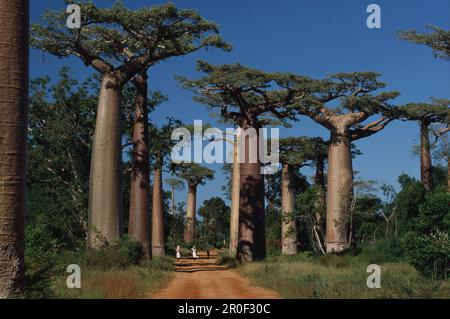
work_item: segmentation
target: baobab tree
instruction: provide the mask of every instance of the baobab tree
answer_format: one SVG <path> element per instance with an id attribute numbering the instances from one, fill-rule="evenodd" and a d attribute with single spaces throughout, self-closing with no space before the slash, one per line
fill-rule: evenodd
<path id="1" fill-rule="evenodd" d="M 316 172 L 314 177 L 316 185 L 320 186 L 320 193 L 316 195 L 320 202 L 319 204 L 324 206 L 323 199 L 325 189 L 324 180 L 324 168 L 329 144 L 319 137 L 315 138 L 303 137 L 288 137 L 280 140 L 280 161 L 282 165 L 281 180 L 281 187 L 282 233 L 282 255 L 292 255 L 297 253 L 297 240 L 298 234 L 296 228 L 297 224 L 297 220 L 295 202 L 295 197 L 299 194 L 298 183 L 295 182 L 295 178 L 301 168 L 307 166 L 315 166 Z M 318 214 L 310 216 L 314 233 L 320 239 L 321 228 L 322 217 Z M 321 242 L 319 239 L 320 246 Z"/>
<path id="2" fill-rule="evenodd" d="M 0 298 L 6 298 L 20 292 L 24 266 L 24 241 L 26 189 L 26 163 L 27 129 L 28 87 L 28 76 L 29 4 L 28 0 L 0 0 L 0 7 L 2 27 L 0 31 L 0 166 Z"/>
<path id="3" fill-rule="evenodd" d="M 348 227 L 348 212 L 353 190 L 353 175 L 351 146 L 352 142 L 372 135 L 382 130 L 391 120 L 389 116 L 384 116 L 368 124 L 362 124 L 374 115 L 381 113 L 388 115 L 392 109 L 389 101 L 398 96 L 398 92 L 377 92 L 386 85 L 378 80 L 379 74 L 372 72 L 356 72 L 354 73 L 337 73 L 321 81 L 308 97 L 298 103 L 298 113 L 309 117 L 330 131 L 330 140 L 328 156 L 327 195 L 326 238 L 326 252 L 340 252 L 349 246 L 347 235 Z M 341 98 L 340 107 L 333 107 L 328 105 Z"/>
<path id="4" fill-rule="evenodd" d="M 186 181 L 188 185 L 188 194 L 187 205 L 186 220 L 183 239 L 186 243 L 190 243 L 194 240 L 195 236 L 196 212 L 196 208 L 197 186 L 205 184 L 207 180 L 212 180 L 214 176 L 214 172 L 206 167 L 193 163 L 181 163 L 174 166 L 178 176 Z"/>
<path id="5" fill-rule="evenodd" d="M 133 77 L 159 62 L 175 56 L 182 56 L 206 47 L 216 47 L 227 50 L 231 47 L 218 36 L 218 28 L 214 23 L 204 20 L 196 11 L 177 9 L 173 4 L 165 4 L 132 11 L 118 1 L 112 8 L 98 8 L 92 3 L 81 3 L 81 26 L 77 29 L 69 29 L 66 25 L 66 11 L 47 11 L 40 23 L 32 26 L 32 45 L 61 58 L 72 56 L 78 57 L 86 64 L 101 74 L 101 81 L 97 114 L 97 119 L 92 152 L 89 205 L 89 244 L 96 247 L 103 242 L 118 239 L 122 231 L 121 156 L 121 89 Z"/>
<path id="6" fill-rule="evenodd" d="M 168 122 L 161 127 L 160 128 L 153 124 L 149 125 L 149 134 L 151 138 L 150 153 L 151 164 L 153 172 L 152 210 L 152 232 L 151 236 L 152 240 L 152 252 L 153 256 L 163 256 L 165 253 L 164 228 L 163 194 L 163 189 L 162 176 L 166 158 L 169 154 L 173 145 L 171 138 L 172 131 L 178 127 L 182 126 L 182 122 L 173 118 L 167 118 Z"/>
<path id="7" fill-rule="evenodd" d="M 265 243 L 264 179 L 261 170 L 261 159 L 259 155 L 259 129 L 270 123 L 264 116 L 280 119 L 282 123 L 295 118 L 292 111 L 286 107 L 302 98 L 302 93 L 305 85 L 312 81 L 307 78 L 287 73 L 267 73 L 237 64 L 216 66 L 200 61 L 197 68 L 206 75 L 198 80 L 179 79 L 183 86 L 196 94 L 195 100 L 207 105 L 211 110 L 219 113 L 223 120 L 231 121 L 242 130 L 240 156 L 239 238 L 237 256 L 240 261 L 260 260 L 266 257 Z"/>
<path id="8" fill-rule="evenodd" d="M 280 140 L 280 161 L 282 166 L 281 179 L 281 229 L 282 251 L 282 255 L 293 255 L 297 254 L 297 232 L 295 210 L 295 204 L 294 173 L 295 170 L 299 170 L 302 166 L 306 165 L 307 160 L 305 150 L 305 142 L 308 142 L 303 138 L 285 138 Z"/>
<path id="9" fill-rule="evenodd" d="M 433 186 L 432 183 L 432 162 L 431 158 L 430 127 L 432 124 L 444 123 L 450 119 L 450 110 L 448 107 L 450 104 L 449 100 L 446 106 L 436 102 L 431 104 L 423 103 L 411 103 L 398 108 L 400 118 L 406 120 L 417 121 L 420 126 L 420 162 L 421 180 L 423 185 L 426 190 L 431 190 Z"/>
<path id="10" fill-rule="evenodd" d="M 158 91 L 152 92 L 149 100 L 148 91 L 147 74 L 143 71 L 132 79 L 135 90 L 126 92 L 134 95 L 134 117 L 131 135 L 132 153 L 131 152 L 132 162 L 130 189 L 129 223 L 128 232 L 130 237 L 141 243 L 143 250 L 144 258 L 149 259 L 151 250 L 150 244 L 149 197 L 150 192 L 149 179 L 150 170 L 149 163 L 150 158 L 149 149 L 149 112 L 154 110 L 159 105 L 168 99 Z"/>

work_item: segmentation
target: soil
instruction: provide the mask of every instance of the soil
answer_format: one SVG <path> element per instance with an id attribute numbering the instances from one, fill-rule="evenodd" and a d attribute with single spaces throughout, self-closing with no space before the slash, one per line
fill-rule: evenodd
<path id="1" fill-rule="evenodd" d="M 168 286 L 150 297 L 154 299 L 276 299 L 281 298 L 279 294 L 270 290 L 252 285 L 248 279 L 235 271 L 223 266 L 217 265 L 217 252 L 212 252 L 208 260 L 206 253 L 199 253 L 199 258 L 195 260 L 191 258 L 183 258 L 175 263 L 175 268 L 176 272 Z"/>

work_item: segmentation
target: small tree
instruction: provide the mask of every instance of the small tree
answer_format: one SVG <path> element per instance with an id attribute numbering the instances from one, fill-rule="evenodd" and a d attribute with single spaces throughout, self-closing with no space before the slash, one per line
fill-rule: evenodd
<path id="1" fill-rule="evenodd" d="M 438 103 L 429 104 L 423 103 L 411 103 L 398 108 L 400 117 L 405 120 L 417 121 L 420 126 L 420 156 L 421 180 L 426 190 L 432 190 L 432 168 L 430 136 L 430 125 L 440 123 L 444 123 L 450 119 L 450 110 L 447 105 L 443 105 Z M 450 106 L 450 100 L 448 104 Z"/>
<path id="2" fill-rule="evenodd" d="M 185 55 L 205 47 L 218 47 L 224 49 L 231 48 L 217 35 L 218 29 L 214 23 L 205 20 L 194 10 L 180 10 L 170 3 L 132 11 L 127 9 L 120 1 L 110 8 L 98 8 L 91 2 L 81 3 L 82 20 L 81 27 L 73 30 L 66 27 L 66 12 L 48 11 L 43 17 L 42 21 L 32 26 L 32 45 L 59 57 L 77 56 L 88 66 L 92 67 L 102 75 L 97 114 L 97 119 L 91 163 L 89 214 L 90 233 L 89 244 L 95 246 L 105 240 L 109 241 L 118 239 L 122 231 L 122 200 L 120 176 L 121 156 L 121 89 L 129 80 L 152 65 L 171 57 Z"/>
<path id="3" fill-rule="evenodd" d="M 175 214 L 175 190 L 183 190 L 185 185 L 183 181 L 177 178 L 167 178 L 165 181 L 166 184 L 170 186 L 171 190 L 171 213 L 172 215 Z"/>
<path id="4" fill-rule="evenodd" d="M 284 124 L 287 119 L 294 119 L 293 112 L 286 107 L 302 98 L 303 85 L 310 83 L 309 79 L 287 73 L 267 73 L 238 64 L 214 66 L 200 61 L 197 68 L 206 75 L 198 80 L 188 80 L 180 77 L 183 86 L 197 94 L 195 100 L 207 105 L 213 113 L 219 114 L 222 119 L 232 122 L 244 131 L 241 137 L 240 158 L 239 238 L 237 253 L 238 260 L 256 260 L 265 258 L 266 253 L 265 242 L 264 180 L 261 171 L 261 159 L 259 155 L 259 129 L 270 123 L 266 115 L 280 119 Z"/>
<path id="5" fill-rule="evenodd" d="M 391 109 L 389 101 L 398 96 L 398 92 L 389 92 L 377 93 L 378 89 L 383 89 L 386 85 L 378 80 L 379 74 L 372 72 L 356 72 L 354 73 L 337 73 L 318 83 L 309 96 L 298 103 L 298 113 L 309 117 L 329 130 L 331 135 L 328 156 L 327 211 L 326 244 L 327 252 L 338 252 L 344 250 L 347 246 L 348 221 L 347 217 L 352 194 L 353 176 L 351 146 L 353 141 L 370 136 L 382 130 L 391 121 L 387 116 L 365 125 L 361 124 L 374 115 L 381 113 L 388 114 Z M 341 104 L 337 107 L 332 107 L 328 104 L 341 98 Z"/>
<path id="6" fill-rule="evenodd" d="M 187 210 L 185 227 L 184 236 L 184 240 L 186 243 L 190 243 L 194 240 L 195 236 L 196 210 L 196 199 L 197 189 L 198 185 L 204 185 L 207 180 L 212 180 L 215 172 L 203 166 L 196 164 L 190 164 L 184 163 L 176 165 L 177 175 L 181 178 L 187 181 L 188 188 Z"/>

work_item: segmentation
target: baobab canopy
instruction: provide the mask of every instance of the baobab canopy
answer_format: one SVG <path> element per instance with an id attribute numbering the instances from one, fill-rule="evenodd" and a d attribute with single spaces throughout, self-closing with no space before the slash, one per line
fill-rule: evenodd
<path id="1" fill-rule="evenodd" d="M 202 78 L 193 81 L 182 77 L 178 78 L 185 88 L 194 92 L 196 101 L 209 106 L 212 113 L 218 113 L 224 119 L 231 121 L 240 125 L 244 122 L 248 125 L 256 128 L 271 123 L 266 119 L 257 118 L 262 115 L 269 115 L 279 120 L 295 119 L 294 111 L 289 110 L 288 106 L 301 99 L 307 89 L 314 81 L 308 78 L 290 73 L 265 72 L 238 64 L 213 65 L 199 60 L 197 64 L 198 70 L 205 74 Z"/>
<path id="2" fill-rule="evenodd" d="M 31 44 L 58 57 L 77 56 L 84 61 L 86 65 L 90 65 L 101 73 L 109 71 L 128 58 L 132 62 L 119 67 L 117 71 L 125 76 L 132 69 L 145 67 L 170 57 L 184 55 L 204 47 L 216 47 L 227 50 L 232 47 L 218 36 L 218 28 L 215 23 L 205 20 L 194 10 L 182 10 L 177 8 L 172 4 L 166 4 L 133 10 L 126 8 L 121 2 L 117 2 L 110 8 L 100 8 L 89 2 L 80 4 L 82 13 L 81 27 L 77 29 L 69 29 L 66 25 L 67 14 L 63 11 L 47 11 L 39 23 L 32 26 L 32 33 Z"/>

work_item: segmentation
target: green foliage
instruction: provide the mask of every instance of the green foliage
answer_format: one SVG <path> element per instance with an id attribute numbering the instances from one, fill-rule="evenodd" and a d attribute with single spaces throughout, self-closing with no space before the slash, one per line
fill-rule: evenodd
<path id="1" fill-rule="evenodd" d="M 236 268 L 238 262 L 235 256 L 231 256 L 227 254 L 221 254 L 218 259 L 218 264 L 221 265 L 225 265 L 229 267 L 230 268 Z"/>
<path id="2" fill-rule="evenodd" d="M 142 249 L 139 243 L 131 239 L 127 236 L 123 236 L 120 240 L 111 243 L 98 249 L 85 249 L 72 253 L 67 252 L 63 259 L 63 264 L 77 264 L 81 266 L 92 267 L 99 269 L 107 269 L 116 267 L 121 268 L 132 265 L 136 265 L 140 263 L 142 255 Z"/>
<path id="3" fill-rule="evenodd" d="M 217 248 L 221 248 L 223 246 L 223 242 L 229 240 L 230 218 L 230 209 L 220 197 L 214 197 L 204 201 L 198 212 L 202 219 L 200 226 L 199 233 L 198 233 L 201 238 L 205 239 L 208 244 Z"/>
<path id="4" fill-rule="evenodd" d="M 426 26 L 431 30 L 431 33 L 425 34 L 419 33 L 414 30 L 399 32 L 399 35 L 401 39 L 413 42 L 419 44 L 423 44 L 428 46 L 432 48 L 434 53 L 435 57 L 441 58 L 445 60 L 450 60 L 450 31 L 445 30 L 435 26 L 430 25 Z"/>
<path id="5" fill-rule="evenodd" d="M 450 110 L 448 107 L 450 104 L 449 100 L 446 105 L 439 103 L 434 103 L 430 104 L 424 103 L 411 103 L 397 108 L 396 111 L 399 117 L 405 120 L 410 120 L 422 122 L 429 124 L 434 123 L 450 123 Z"/>
<path id="6" fill-rule="evenodd" d="M 200 60 L 197 65 L 198 70 L 205 74 L 202 78 L 195 80 L 190 80 L 182 77 L 178 77 L 184 88 L 191 90 L 195 95 L 194 99 L 198 102 L 208 106 L 212 114 L 220 116 L 224 120 L 229 121 L 246 129 L 246 125 L 255 128 L 271 124 L 273 119 L 280 121 L 288 126 L 287 119 L 295 119 L 294 111 L 287 107 L 301 97 L 313 81 L 306 77 L 295 75 L 291 73 L 270 73 L 237 64 L 213 65 Z"/>
<path id="7" fill-rule="evenodd" d="M 356 299 L 393 298 L 397 299 L 406 298 L 450 298 L 450 286 L 448 282 L 435 282 L 424 277 L 410 265 L 401 262 L 391 263 L 380 263 L 382 271 L 381 289 L 369 289 L 366 283 L 368 275 L 366 271 L 368 262 L 359 258 L 346 255 L 342 256 L 335 255 L 319 257 L 300 254 L 295 256 L 285 256 L 269 257 L 266 262 L 247 263 L 239 266 L 238 270 L 251 278 L 254 283 L 278 291 L 283 298 L 299 298 L 316 299 L 331 298 Z"/>
<path id="8" fill-rule="evenodd" d="M 183 163 L 179 164 L 174 164 L 173 167 L 178 177 L 187 180 L 190 186 L 204 185 L 206 182 L 206 180 L 212 180 L 214 177 L 214 171 L 206 167 L 193 163 Z"/>
<path id="9" fill-rule="evenodd" d="M 81 28 L 74 31 L 66 27 L 67 15 L 65 11 L 54 11 L 48 10 L 37 24 L 32 25 L 31 45 L 62 58 L 72 55 L 80 57 L 86 65 L 91 65 L 101 73 L 112 71 L 113 65 L 122 64 L 125 59 L 124 68 L 117 68 L 119 77 L 124 84 L 130 76 L 135 76 L 128 71 L 132 68 L 137 73 L 136 62 L 143 64 L 145 68 L 152 64 L 170 57 L 183 55 L 207 47 L 215 47 L 228 50 L 232 47 L 218 36 L 218 28 L 215 23 L 205 20 L 194 10 L 186 10 L 178 9 L 171 3 L 146 7 L 135 10 L 127 9 L 120 0 L 110 8 L 99 8 L 91 1 L 79 3 L 82 13 Z"/>
<path id="10" fill-rule="evenodd" d="M 270 208 L 266 208 L 266 243 L 267 255 L 279 255 L 281 252 L 281 210 L 273 207 L 274 208 L 268 207 Z"/>
<path id="11" fill-rule="evenodd" d="M 396 206 L 396 212 L 398 216 L 399 227 L 403 230 L 406 231 L 410 229 L 414 226 L 413 218 L 417 217 L 419 212 L 419 206 L 425 201 L 426 191 L 421 182 L 417 181 L 405 181 L 403 182 L 407 183 L 402 191 L 400 191 L 396 198 L 395 202 Z"/>
<path id="12" fill-rule="evenodd" d="M 28 214 L 26 220 L 26 255 L 31 258 L 45 259 L 57 254 L 63 250 L 73 250 L 83 245 L 85 239 L 87 219 L 87 203 L 91 148 L 91 139 L 94 133 L 95 113 L 97 102 L 96 89 L 97 83 L 96 79 L 89 79 L 82 83 L 70 78 L 70 69 L 64 68 L 60 70 L 58 79 L 53 83 L 48 77 L 33 79 L 30 85 L 28 169 Z"/>

